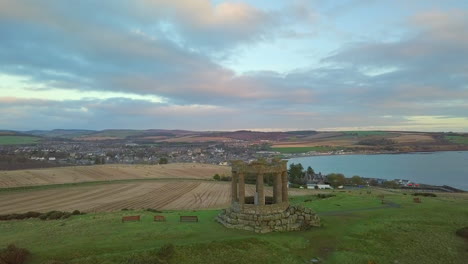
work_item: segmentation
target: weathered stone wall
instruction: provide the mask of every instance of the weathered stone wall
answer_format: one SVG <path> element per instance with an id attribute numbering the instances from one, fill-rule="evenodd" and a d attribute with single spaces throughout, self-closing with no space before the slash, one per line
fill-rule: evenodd
<path id="1" fill-rule="evenodd" d="M 258 233 L 262 233 L 286 231 L 293 231 L 304 230 L 314 226 L 320 226 L 320 218 L 311 209 L 300 206 L 289 206 L 287 209 L 281 212 L 277 212 L 258 214 L 254 212 L 246 211 L 239 212 L 231 209 L 224 209 L 217 217 L 217 221 L 229 228 L 239 229 L 257 232 Z"/>
<path id="2" fill-rule="evenodd" d="M 262 205 L 246 204 L 240 204 L 237 202 L 233 202 L 231 206 L 231 210 L 234 212 L 238 213 L 242 212 L 248 214 L 261 214 L 263 215 L 268 214 L 281 213 L 285 211 L 289 206 L 289 202 L 284 202 L 273 204 Z"/>

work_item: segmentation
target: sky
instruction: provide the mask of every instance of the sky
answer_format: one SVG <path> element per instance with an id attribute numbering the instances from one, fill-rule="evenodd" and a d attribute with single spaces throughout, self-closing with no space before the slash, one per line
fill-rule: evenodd
<path id="1" fill-rule="evenodd" d="M 367 130 L 468 131 L 468 1 L 450 0 L 398 0 L 388 1 L 366 0 L 342 0 L 338 1 L 300 0 L 279 1 L 267 0 L 237 1 L 181 0 L 87 0 L 73 1 L 51 0 L 0 0 L 0 130 L 67 129 L 150 129 L 233 130 L 246 129 L 262 131 L 311 130 Z"/>

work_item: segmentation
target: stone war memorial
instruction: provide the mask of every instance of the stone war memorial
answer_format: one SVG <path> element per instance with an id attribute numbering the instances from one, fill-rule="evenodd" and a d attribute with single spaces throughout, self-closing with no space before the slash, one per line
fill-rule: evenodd
<path id="1" fill-rule="evenodd" d="M 217 217 L 217 221 L 224 225 L 225 227 L 252 231 L 259 233 L 265 233 L 277 231 L 292 231 L 305 230 L 315 226 L 320 226 L 320 219 L 311 209 L 300 206 L 290 206 L 288 198 L 288 185 L 287 162 L 279 159 L 274 159 L 270 162 L 260 160 L 249 163 L 241 161 L 232 161 L 232 198 L 231 207 L 222 211 Z M 255 175 L 256 185 L 254 196 L 246 196 L 245 185 L 247 176 L 251 178 Z M 273 196 L 265 196 L 265 188 L 264 183 L 267 177 L 272 177 L 273 189 Z"/>

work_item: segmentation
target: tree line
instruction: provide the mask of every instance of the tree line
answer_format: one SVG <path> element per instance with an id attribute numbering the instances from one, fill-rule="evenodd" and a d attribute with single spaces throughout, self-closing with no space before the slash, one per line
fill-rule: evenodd
<path id="1" fill-rule="evenodd" d="M 315 171 L 309 166 L 305 170 L 301 163 L 295 164 L 291 163 L 288 170 L 289 180 L 292 185 L 292 187 L 296 187 L 303 186 L 307 184 L 307 176 L 315 176 Z M 339 186 L 348 185 L 367 185 L 366 181 L 361 177 L 357 175 L 350 177 L 352 178 L 347 178 L 341 173 L 333 173 L 325 175 L 325 182 L 331 186 L 335 188 Z"/>

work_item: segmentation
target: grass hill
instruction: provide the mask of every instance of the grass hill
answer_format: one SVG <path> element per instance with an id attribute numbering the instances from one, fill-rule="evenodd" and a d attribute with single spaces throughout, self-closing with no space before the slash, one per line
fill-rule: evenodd
<path id="1" fill-rule="evenodd" d="M 166 263 L 193 264 L 230 263 L 235 264 L 250 263 L 305 264 L 317 259 L 320 263 L 341 264 L 370 263 L 418 263 L 433 264 L 444 263 L 463 264 L 468 258 L 468 242 L 455 235 L 457 229 L 466 226 L 468 213 L 468 200 L 464 194 L 423 198 L 421 203 L 413 203 L 413 196 L 398 192 L 391 193 L 372 188 L 370 195 L 365 191 L 335 192 L 333 197 L 321 199 L 312 194 L 305 196 L 291 197 L 291 203 L 300 204 L 313 209 L 321 216 L 322 227 L 299 232 L 260 234 L 244 231 L 227 229 L 213 221 L 219 210 L 177 211 L 165 211 L 158 213 L 146 211 L 122 211 L 106 213 L 91 213 L 62 220 L 42 221 L 38 219 L 7 221 L 0 221 L 0 247 L 5 247 L 9 242 L 28 249 L 33 253 L 30 264 L 51 263 L 104 263 L 108 264 L 117 263 L 155 263 L 155 256 L 162 246 L 169 244 L 174 246 L 173 254 Z M 199 217 L 200 223 L 179 223 L 180 215 L 195 215 Z M 121 217 L 128 215 L 141 215 L 141 222 L 121 223 Z M 153 222 L 153 215 L 165 215 L 167 222 Z M 385 194 L 385 202 L 400 205 L 395 207 L 384 204 L 375 196 Z"/>

